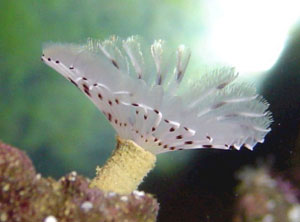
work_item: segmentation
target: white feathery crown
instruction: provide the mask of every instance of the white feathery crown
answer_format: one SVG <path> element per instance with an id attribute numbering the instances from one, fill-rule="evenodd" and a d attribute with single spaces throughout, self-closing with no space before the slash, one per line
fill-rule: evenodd
<path id="1" fill-rule="evenodd" d="M 108 119 L 120 138 L 133 140 L 140 146 L 154 154 L 175 150 L 202 148 L 239 149 L 243 146 L 252 149 L 258 142 L 262 143 L 266 134 L 270 131 L 269 127 L 272 121 L 271 114 L 267 109 L 269 105 L 261 96 L 257 95 L 255 89 L 247 84 L 234 82 L 238 75 L 233 68 L 220 68 L 208 74 L 203 75 L 197 83 L 185 87 L 180 83 L 184 77 L 191 55 L 190 50 L 181 45 L 176 49 L 176 56 L 167 53 L 162 40 L 154 41 L 150 48 L 143 50 L 138 37 L 134 36 L 124 40 L 114 37 L 104 41 L 89 40 L 86 45 L 64 44 L 48 44 L 44 48 L 41 60 L 61 74 L 77 87 L 84 92 Z M 176 66 L 172 68 L 172 59 Z"/>

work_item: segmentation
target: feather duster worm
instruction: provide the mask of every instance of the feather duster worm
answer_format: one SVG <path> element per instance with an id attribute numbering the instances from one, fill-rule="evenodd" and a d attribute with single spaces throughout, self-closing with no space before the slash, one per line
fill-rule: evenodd
<path id="1" fill-rule="evenodd" d="M 123 41 L 113 36 L 104 42 L 89 40 L 86 45 L 63 44 L 49 44 L 43 49 L 42 61 L 57 71 L 87 95 L 90 100 L 94 103 L 107 118 L 118 134 L 118 145 L 113 155 L 103 168 L 97 169 L 97 176 L 92 182 L 92 186 L 96 186 L 104 190 L 122 193 L 129 193 L 137 187 L 144 177 L 154 166 L 157 154 L 176 150 L 201 148 L 238 149 L 243 146 L 252 149 L 258 142 L 262 143 L 266 134 L 270 131 L 271 114 L 268 110 L 268 103 L 263 98 L 256 94 L 255 89 L 246 84 L 234 82 L 238 75 L 232 68 L 220 68 L 209 74 L 203 76 L 198 82 L 187 87 L 181 84 L 191 56 L 190 50 L 181 45 L 176 49 L 176 56 L 170 56 L 164 48 L 164 42 L 160 40 L 156 41 L 147 50 L 142 50 L 143 46 L 137 37 L 130 37 Z"/>

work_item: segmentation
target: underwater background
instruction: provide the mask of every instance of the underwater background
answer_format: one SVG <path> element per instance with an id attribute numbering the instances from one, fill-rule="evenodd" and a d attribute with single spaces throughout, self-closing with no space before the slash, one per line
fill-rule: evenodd
<path id="1" fill-rule="evenodd" d="M 115 133 L 107 120 L 87 98 L 58 74 L 40 61 L 43 44 L 49 42 L 85 42 L 87 38 L 106 39 L 112 34 L 125 38 L 131 35 L 141 35 L 149 44 L 155 39 L 162 38 L 175 48 L 179 44 L 185 44 L 192 49 L 192 59 L 187 72 L 192 72 L 195 77 L 202 71 L 201 67 L 219 62 L 235 65 L 244 79 L 256 85 L 260 94 L 269 102 L 274 120 L 271 133 L 266 136 L 264 144 L 258 144 L 253 151 L 192 150 L 158 155 L 158 164 L 138 189 L 154 194 L 160 204 L 158 221 L 231 221 L 236 212 L 235 204 L 238 199 L 236 188 L 239 183 L 236 175 L 243 167 L 267 165 L 272 168 L 272 172 L 279 174 L 300 188 L 300 99 L 300 22 L 295 1 L 282 1 L 282 4 L 265 1 L 240 4 L 235 0 L 226 1 L 190 0 L 138 1 L 134 0 L 124 1 L 69 1 L 65 0 L 39 1 L 0 1 L 0 140 L 26 151 L 33 161 L 37 171 L 46 177 L 50 176 L 57 179 L 69 172 L 76 171 L 80 174 L 92 178 L 95 173 L 95 166 L 103 164 L 110 155 L 115 146 Z"/>

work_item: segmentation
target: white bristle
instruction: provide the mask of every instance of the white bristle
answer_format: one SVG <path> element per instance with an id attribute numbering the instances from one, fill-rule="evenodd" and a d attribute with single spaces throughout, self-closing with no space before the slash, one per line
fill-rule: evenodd
<path id="1" fill-rule="evenodd" d="M 137 37 L 131 37 L 123 41 L 115 37 L 103 42 L 90 40 L 87 45 L 59 44 L 49 44 L 44 48 L 42 59 L 45 63 L 60 73 L 88 96 L 91 100 L 105 115 L 121 139 L 131 139 L 145 149 L 155 154 L 175 150 L 200 148 L 239 149 L 243 146 L 251 149 L 259 142 L 263 142 L 265 135 L 270 131 L 271 113 L 267 111 L 268 105 L 261 97 L 257 95 L 254 88 L 246 84 L 233 82 L 238 77 L 233 68 L 221 68 L 205 75 L 198 81 L 186 86 L 182 86 L 181 81 L 184 77 L 191 55 L 190 50 L 181 45 L 177 49 L 175 57 L 165 53 L 163 40 L 155 41 L 153 45 L 143 52 Z M 152 57 L 152 64 L 146 63 L 145 55 L 148 58 Z M 170 62 L 173 57 L 175 66 L 170 66 Z"/>

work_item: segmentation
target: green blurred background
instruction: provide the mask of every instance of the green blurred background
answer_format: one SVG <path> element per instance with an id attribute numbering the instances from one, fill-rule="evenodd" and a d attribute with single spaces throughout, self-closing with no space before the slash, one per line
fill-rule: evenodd
<path id="1" fill-rule="evenodd" d="M 220 0 L 165 0 L 161 1 L 149 0 L 106 1 L 102 0 L 73 1 L 67 0 L 37 1 L 30 0 L 18 1 L 0 0 L 0 140 L 25 150 L 33 160 L 37 170 L 45 176 L 59 177 L 74 170 L 88 177 L 93 177 L 96 165 L 102 165 L 109 156 L 115 145 L 115 132 L 104 117 L 82 93 L 60 75 L 40 61 L 43 43 L 52 42 L 70 42 L 83 43 L 89 37 L 103 39 L 116 35 L 125 38 L 131 35 L 140 35 L 149 43 L 158 38 L 166 39 L 171 47 L 183 43 L 192 49 L 193 56 L 188 71 L 196 78 L 203 64 L 211 64 L 216 61 L 237 65 L 242 71 L 242 78 L 259 83 L 261 93 L 266 92 L 272 108 L 281 109 L 281 105 L 276 105 L 277 97 L 272 98 L 276 93 L 270 81 L 262 81 L 273 74 L 282 75 L 282 63 L 276 63 L 278 58 L 285 59 L 290 51 L 284 51 L 290 44 L 299 46 L 299 26 L 296 22 L 299 17 L 297 11 L 298 1 L 279 1 L 282 5 L 268 0 L 260 1 L 240 1 L 248 4 L 242 6 L 235 0 L 224 1 Z M 196 179 L 199 175 L 192 170 L 197 166 L 197 171 L 202 173 L 204 179 L 201 186 L 214 193 L 219 181 L 212 185 L 211 177 L 226 176 L 217 174 L 216 164 L 223 169 L 227 169 L 232 179 L 234 170 L 252 160 L 256 159 L 255 153 L 238 154 L 231 152 L 184 151 L 159 155 L 157 166 L 142 188 L 157 194 L 162 203 L 161 217 L 168 218 L 173 210 L 182 207 L 173 197 L 164 197 L 158 190 L 167 191 L 170 187 L 150 187 L 172 183 L 172 177 L 178 182 L 188 172 L 192 172 L 188 179 L 182 180 L 186 187 L 181 196 L 186 196 L 190 193 L 197 193 L 197 187 L 189 188 L 187 184 L 197 184 Z M 287 61 L 296 62 L 300 54 L 294 47 L 289 47 L 295 51 L 292 58 Z M 299 103 L 298 99 L 286 106 L 285 112 L 289 112 L 295 103 Z M 239 162 L 229 166 L 229 154 Z M 299 74 L 292 82 L 296 85 L 300 83 Z M 168 200 L 176 205 L 167 209 Z M 299 72 L 299 65 L 289 72 Z M 195 202 L 185 205 L 191 209 Z M 293 132 L 297 134 L 299 129 L 295 128 Z M 258 29 L 260 23 L 264 28 Z M 227 187 L 232 187 L 231 181 Z"/>

